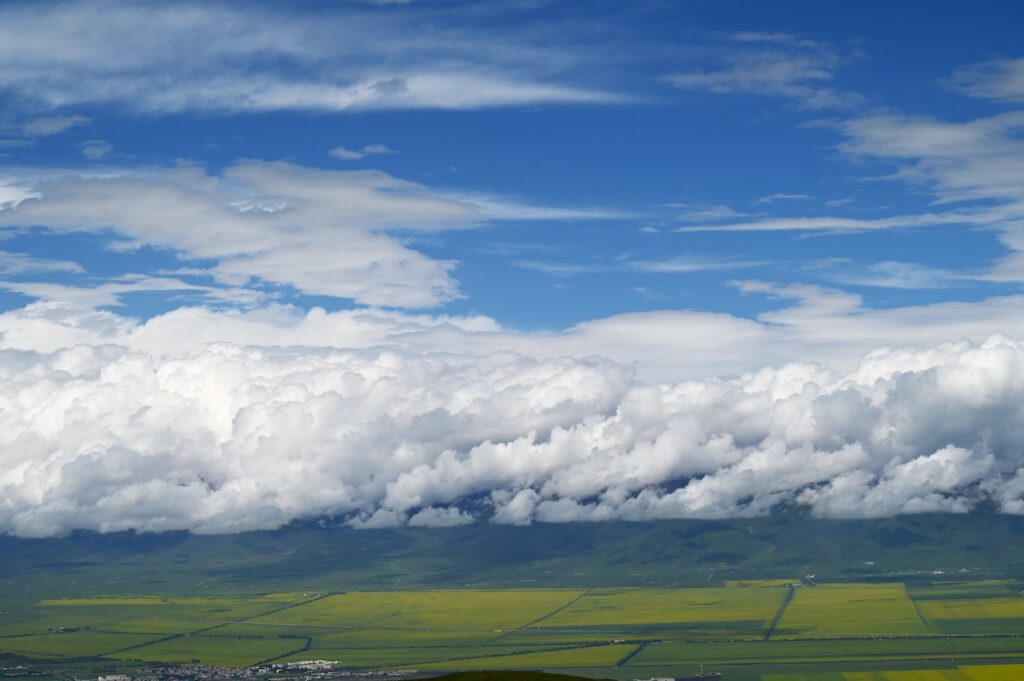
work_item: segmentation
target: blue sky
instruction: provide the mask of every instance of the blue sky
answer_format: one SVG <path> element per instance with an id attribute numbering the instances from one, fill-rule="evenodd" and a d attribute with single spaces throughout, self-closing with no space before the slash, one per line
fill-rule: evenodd
<path id="1" fill-rule="evenodd" d="M 326 515 L 358 527 L 758 515 L 786 502 L 826 517 L 867 517 L 930 511 L 965 512 L 985 499 L 1007 513 L 1024 514 L 1024 53 L 1019 2 L 457 1 L 211 2 L 0 2 L 0 533 L 52 537 L 74 529 L 233 532 Z"/>
<path id="2" fill-rule="evenodd" d="M 5 136 L 2 163 L 12 185 L 48 172 L 127 174 L 189 164 L 215 177 L 240 160 L 280 161 L 321 170 L 377 170 L 441 196 L 473 203 L 494 202 L 469 228 L 405 231 L 397 219 L 389 237 L 449 268 L 449 293 L 395 307 L 487 316 L 518 330 L 562 329 L 584 321 L 633 311 L 696 309 L 751 317 L 780 305 L 777 299 L 739 291 L 736 281 L 812 284 L 856 292 L 873 309 L 985 298 L 1017 291 L 1018 275 L 992 277 L 993 266 L 1009 252 L 999 225 L 970 219 L 935 225 L 916 217 L 1020 200 L 999 188 L 972 201 L 957 201 L 943 185 L 950 160 L 894 151 L 891 138 L 932 119 L 956 126 L 1019 110 L 1019 9 L 1012 3 L 865 3 L 759 2 L 511 3 L 412 2 L 408 3 L 305 3 L 195 9 L 164 45 L 140 43 L 129 66 L 82 64 L 89 54 L 106 59 L 101 43 L 122 30 L 159 31 L 160 15 L 101 2 L 76 54 L 12 58 L 24 71 L 3 82 Z M 12 253 L 76 262 L 81 269 L 8 271 L 9 282 L 48 281 L 88 287 L 112 277 L 211 267 L 217 263 L 164 240 L 119 253 L 109 248 L 124 230 L 16 224 L 2 248 Z M 433 71 L 480 80 L 438 84 L 410 101 L 387 99 L 346 108 L 320 93 L 287 92 L 258 103 L 247 89 L 269 89 L 264 81 L 350 85 L 382 72 L 402 77 Z M 296 306 L 340 309 L 368 302 L 256 276 L 241 285 Z M 909 215 L 899 227 L 718 232 L 719 225 L 818 217 L 869 221 Z M 120 312 L 144 318 L 181 304 L 181 292 L 142 291 L 118 296 Z M 1015 64 L 1018 92 L 1002 96 L 969 92 L 981 76 L 966 71 Z M 202 39 L 223 40 L 223 50 L 174 55 L 173 39 Z M 227 72 L 241 93 L 208 96 L 218 68 Z M 336 54 L 299 51 L 303 31 L 315 32 Z M 4 11 L 26 23 L 38 9 L 10 2 Z M 10 310 L 31 298 L 8 290 L 0 300 Z M 276 37 L 253 37 L 262 21 L 282 26 Z M 178 275 L 189 284 L 225 286 L 203 275 Z M 353 25 L 369 45 L 343 46 Z M 1019 125 L 997 133 L 1019 146 Z M 63 5 L 67 24 L 86 6 Z M 507 82 L 520 90 L 509 97 L 497 90 Z M 877 121 L 876 131 L 856 129 L 863 121 Z M 49 75 L 32 81 L 33 68 Z"/>

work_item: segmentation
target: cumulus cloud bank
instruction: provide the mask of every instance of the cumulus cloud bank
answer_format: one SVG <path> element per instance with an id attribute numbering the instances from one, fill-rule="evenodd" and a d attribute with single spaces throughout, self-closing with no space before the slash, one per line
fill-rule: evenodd
<path id="1" fill-rule="evenodd" d="M 171 357 L 114 345 L 79 345 L 51 352 L 0 351 L 0 531 L 26 536 L 51 536 L 73 529 L 222 532 L 277 527 L 294 519 L 330 516 L 359 527 L 444 526 L 473 522 L 518 523 L 616 519 L 701 518 L 764 514 L 780 503 L 803 504 L 822 517 L 860 517 L 931 511 L 964 511 L 986 498 L 1008 513 L 1024 513 L 1024 458 L 1018 445 L 1024 429 L 1024 343 L 997 336 L 980 345 L 963 342 L 928 349 L 872 352 L 850 373 L 837 373 L 807 362 L 765 369 L 731 380 L 692 380 L 670 383 L 641 382 L 629 368 L 604 359 L 539 359 L 505 351 L 476 356 L 389 349 L 252 348 L 226 342 Z"/>

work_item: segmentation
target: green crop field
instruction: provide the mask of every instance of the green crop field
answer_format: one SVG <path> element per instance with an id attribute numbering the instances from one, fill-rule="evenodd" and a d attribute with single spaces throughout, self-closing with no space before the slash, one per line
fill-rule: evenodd
<path id="1" fill-rule="evenodd" d="M 116 653 L 110 656 L 115 659 L 151 662 L 169 662 L 184 663 L 201 662 L 208 665 L 242 667 L 258 663 L 263 660 L 278 657 L 304 648 L 306 641 L 283 639 L 255 640 L 238 639 L 233 637 L 199 636 L 183 636 Z"/>
<path id="2" fill-rule="evenodd" d="M 677 641 L 647 646 L 629 662 L 630 666 L 661 666 L 675 664 L 727 664 L 769 662 L 839 662 L 855 660 L 881 660 L 954 659 L 1024 658 L 1024 640 L 1011 638 L 949 639 L 942 637 L 916 639 L 862 639 L 735 641 L 691 643 Z"/>
<path id="3" fill-rule="evenodd" d="M 257 623 L 347 626 L 384 625 L 397 628 L 484 630 L 511 629 L 523 626 L 569 603 L 583 592 L 570 590 L 454 590 L 450 591 L 389 592 L 356 592 L 337 595 L 254 619 Z"/>
<path id="4" fill-rule="evenodd" d="M 919 611 L 936 632 L 950 634 L 994 634 L 1010 631 L 1024 631 L 1024 598 L 1004 587 L 1005 591 L 1001 592 L 990 586 L 988 591 L 974 591 L 975 597 L 969 598 L 964 596 L 972 592 L 968 590 L 960 592 L 962 596 L 944 599 L 920 598 L 915 593 L 915 600 Z"/>
<path id="5" fill-rule="evenodd" d="M 943 670 L 937 669 L 905 670 L 895 671 L 889 670 L 815 673 L 769 674 L 761 676 L 763 681 L 1015 681 L 1024 677 L 1024 665 L 985 665 L 983 666 L 964 666 L 954 669 Z"/>
<path id="6" fill-rule="evenodd" d="M 599 627 L 732 622 L 751 623 L 760 626 L 773 617 L 785 595 L 787 589 L 777 586 L 755 587 L 659 589 L 595 589 L 559 612 L 538 623 L 537 627 L 548 628 Z"/>
<path id="7" fill-rule="evenodd" d="M 1020 679 L 1024 679 L 1024 665 L 982 665 L 977 666 L 962 666 L 961 670 L 969 681 L 1003 681 Z"/>
<path id="8" fill-rule="evenodd" d="M 979 582 L 942 582 L 921 586 L 908 587 L 908 592 L 915 601 L 934 600 L 969 599 L 1003 598 L 1017 595 L 1020 589 L 1018 583 L 1010 580 L 987 580 Z"/>
<path id="9" fill-rule="evenodd" d="M 476 670 L 499 669 L 547 669 L 593 667 L 601 668 L 613 666 L 637 647 L 630 645 L 615 644 L 611 645 L 563 649 L 541 652 L 535 652 L 458 660 L 442 663 L 422 664 L 421 669 L 449 670 L 454 669 Z"/>
<path id="10" fill-rule="evenodd" d="M 447 663 L 458 664 L 462 660 L 470 661 L 485 658 L 504 657 L 531 652 L 540 652 L 547 649 L 542 646 L 525 647 L 511 646 L 494 646 L 486 648 L 474 647 L 454 647 L 413 646 L 409 647 L 387 647 L 371 648 L 355 647 L 347 648 L 315 647 L 303 652 L 294 654 L 284 659 L 293 660 L 301 660 L 313 658 L 337 661 L 346 666 L 378 668 L 384 668 L 400 666 L 413 666 L 417 668 L 428 663 Z"/>
<path id="11" fill-rule="evenodd" d="M 920 601 L 918 607 L 924 616 L 932 620 L 940 620 L 1005 618 L 1024 618 L 1024 598 L 1018 597 L 1007 598 L 967 599 L 941 600 L 926 600 Z"/>
<path id="12" fill-rule="evenodd" d="M 267 661 L 332 660 L 349 669 L 493 670 L 514 668 L 572 670 L 615 679 L 691 674 L 702 665 L 727 673 L 727 681 L 987 681 L 1014 677 L 1024 659 L 1024 610 L 1018 582 L 984 580 L 954 583 L 846 583 L 794 586 L 792 579 L 734 579 L 723 585 L 678 588 L 494 589 L 263 593 L 180 597 L 145 595 L 27 599 L 0 612 L 0 650 L 33 660 L 33 664 L 97 664 L 196 663 L 242 667 Z"/>
<path id="13" fill-rule="evenodd" d="M 913 670 L 909 671 L 882 671 L 810 674 L 765 675 L 763 681 L 972 681 L 969 677 L 959 670 Z"/>
<path id="14" fill-rule="evenodd" d="M 793 599 L 778 625 L 777 634 L 800 637 L 814 635 L 904 635 L 929 633 L 927 626 L 921 619 L 903 584 L 837 584 L 797 589 Z"/>
<path id="15" fill-rule="evenodd" d="M 139 634 L 122 634 L 100 633 L 89 631 L 78 631 L 66 633 L 52 633 L 0 638 L 0 650 L 32 658 L 65 658 L 98 657 L 129 647 L 155 640 L 158 636 Z"/>

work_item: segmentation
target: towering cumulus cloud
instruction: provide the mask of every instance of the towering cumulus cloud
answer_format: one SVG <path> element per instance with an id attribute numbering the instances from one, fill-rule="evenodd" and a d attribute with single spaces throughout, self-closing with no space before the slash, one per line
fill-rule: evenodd
<path id="1" fill-rule="evenodd" d="M 1024 513 L 1024 458 L 1018 445 L 1024 428 L 1024 343 L 996 336 L 983 344 L 948 344 L 926 351 L 878 351 L 845 376 L 810 364 L 791 364 L 731 379 L 645 384 L 629 369 L 605 360 L 541 360 L 510 352 L 471 356 L 389 349 L 259 349 L 224 343 L 171 358 L 117 345 L 79 345 L 47 354 L 12 350 L 0 352 L 0 531 L 26 536 L 53 536 L 76 528 L 157 531 L 183 528 L 206 533 L 277 527 L 294 519 L 328 516 L 362 527 L 583 520 L 712 517 L 764 514 L 780 503 L 803 504 L 820 516 L 842 517 L 937 511 L 962 511 L 987 498 L 1009 513 Z"/>

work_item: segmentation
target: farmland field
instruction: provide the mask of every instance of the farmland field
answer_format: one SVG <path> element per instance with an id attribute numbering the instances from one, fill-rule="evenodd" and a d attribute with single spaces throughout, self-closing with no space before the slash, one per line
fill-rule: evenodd
<path id="1" fill-rule="evenodd" d="M 636 648 L 631 645 L 615 644 L 611 645 L 564 649 L 541 652 L 535 652 L 462 660 L 457 663 L 457 668 L 471 670 L 533 668 L 593 667 L 600 668 L 613 666 Z M 422 665 L 423 669 L 449 670 L 453 667 L 445 662 Z"/>
<path id="2" fill-rule="evenodd" d="M 762 677 L 764 681 L 1012 681 L 1020 678 L 1024 671 L 1024 665 L 979 665 L 977 666 L 965 666 L 954 669 L 928 669 L 897 671 L 869 671 L 797 674 L 769 674 Z"/>
<path id="3" fill-rule="evenodd" d="M 978 681 L 1024 677 L 1024 628 L 1024 602 L 1017 582 L 901 583 L 795 583 L 788 579 L 746 579 L 699 588 L 479 589 L 325 592 L 316 591 L 181 598 L 171 595 L 94 596 L 87 598 L 43 598 L 0 612 L 0 649 L 44 665 L 70 661 L 132 665 L 176 663 L 242 667 L 260 663 L 326 659 L 350 669 L 483 670 L 517 668 L 551 669 L 617 679 L 690 674 L 701 667 L 728 672 L 727 681 Z"/>
<path id="4" fill-rule="evenodd" d="M 370 624 L 385 624 L 389 627 L 478 630 L 489 630 L 521 627 L 565 605 L 581 595 L 582 591 L 564 590 L 495 591 L 479 590 L 453 590 L 448 591 L 390 592 L 358 592 L 335 595 L 306 604 L 253 619 L 256 623 L 346 626 L 364 626 Z"/>
<path id="5" fill-rule="evenodd" d="M 785 589 L 774 585 L 759 587 L 746 587 L 671 589 L 644 588 L 634 589 L 595 589 L 566 608 L 537 624 L 545 628 L 606 627 L 610 625 L 627 626 L 732 622 L 752 622 L 759 628 L 774 615 L 785 595 Z"/>
<path id="6" fill-rule="evenodd" d="M 255 664 L 263 660 L 277 657 L 303 649 L 305 641 L 294 639 L 277 639 L 255 640 L 209 636 L 183 636 L 162 641 L 113 654 L 111 658 L 123 660 L 135 660 L 147 662 L 167 662 L 184 663 L 201 662 L 208 665 L 220 666 L 243 667 Z"/>
<path id="7" fill-rule="evenodd" d="M 903 584 L 838 584 L 798 589 L 779 624 L 777 633 L 800 637 L 814 635 L 909 635 L 930 633 L 918 613 Z"/>

